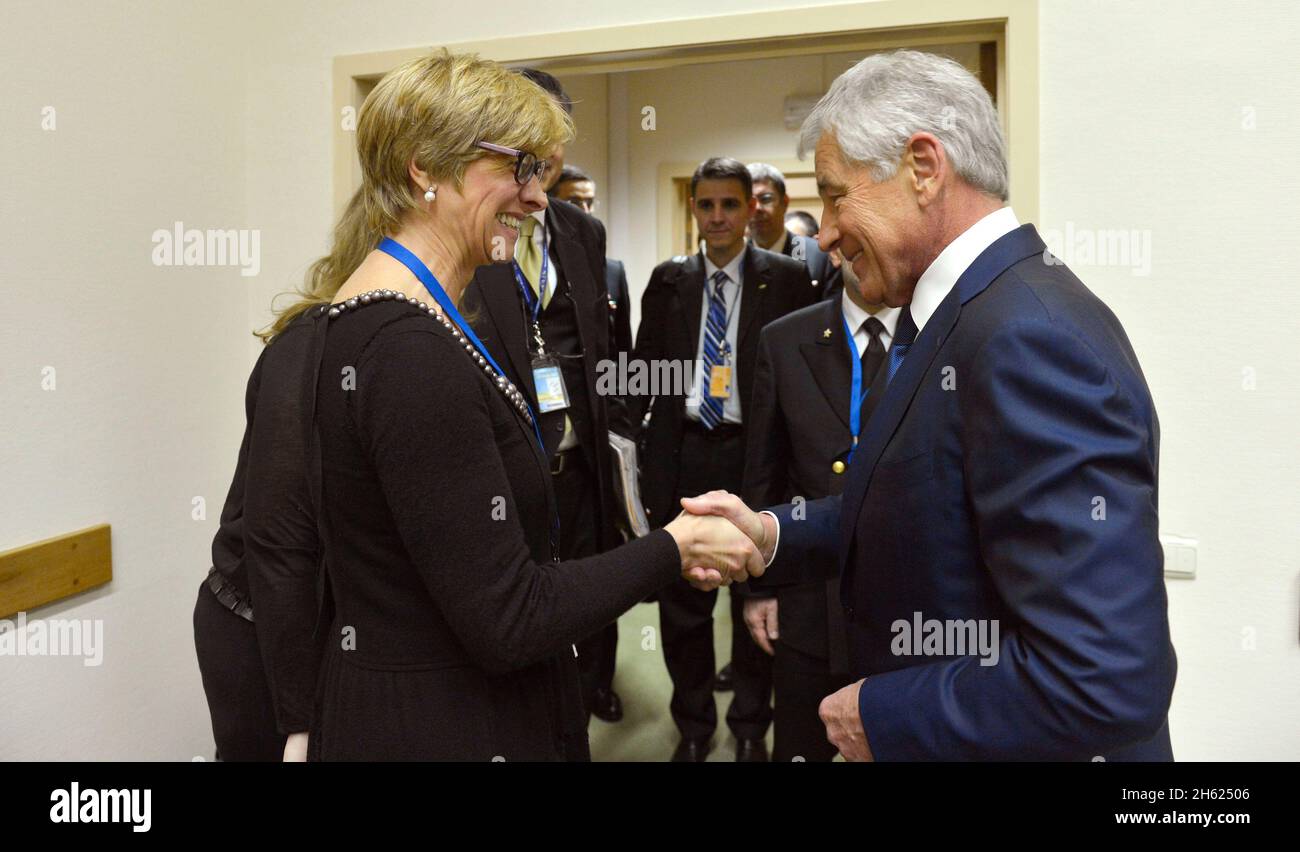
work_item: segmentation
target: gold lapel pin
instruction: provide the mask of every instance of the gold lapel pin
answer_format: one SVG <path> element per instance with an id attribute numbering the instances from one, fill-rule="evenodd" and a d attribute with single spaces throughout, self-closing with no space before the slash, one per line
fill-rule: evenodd
<path id="1" fill-rule="evenodd" d="M 831 328 L 826 328 L 823 333 L 823 338 L 827 338 L 831 337 L 832 333 Z"/>

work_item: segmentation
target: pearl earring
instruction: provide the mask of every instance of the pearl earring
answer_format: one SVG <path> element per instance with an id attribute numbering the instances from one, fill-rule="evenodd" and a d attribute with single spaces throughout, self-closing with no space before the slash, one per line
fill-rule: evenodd
<path id="1" fill-rule="evenodd" d="M 433 202 L 436 197 L 436 191 L 434 187 L 430 186 L 424 194 L 424 200 L 427 202 Z"/>

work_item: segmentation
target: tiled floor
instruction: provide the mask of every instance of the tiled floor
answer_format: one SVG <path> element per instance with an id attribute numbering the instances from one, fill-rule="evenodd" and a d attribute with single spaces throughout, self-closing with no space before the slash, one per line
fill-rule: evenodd
<path id="1" fill-rule="evenodd" d="M 672 686 L 664 662 L 659 631 L 658 604 L 639 604 L 623 615 L 619 622 L 619 639 L 614 686 L 624 703 L 624 718 L 613 725 L 593 718 L 589 730 L 593 761 L 668 761 L 680 738 L 668 710 Z M 728 590 L 721 590 L 714 611 L 715 654 L 719 668 L 730 659 L 731 625 Z M 729 761 L 734 759 L 734 739 L 724 723 L 732 693 L 716 693 L 719 723 L 709 761 Z M 772 744 L 770 728 L 767 739 L 769 750 Z"/>

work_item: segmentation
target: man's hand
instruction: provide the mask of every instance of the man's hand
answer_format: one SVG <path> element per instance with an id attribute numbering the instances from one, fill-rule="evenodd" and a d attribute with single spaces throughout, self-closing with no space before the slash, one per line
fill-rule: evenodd
<path id="1" fill-rule="evenodd" d="M 874 760 L 861 720 L 859 706 L 859 694 L 865 679 L 851 684 L 824 698 L 820 705 L 819 715 L 827 731 L 827 738 L 849 762 L 869 762 Z"/>
<path id="2" fill-rule="evenodd" d="M 772 559 L 776 541 L 776 523 L 771 516 L 756 513 L 737 497 L 723 490 L 715 490 L 693 498 L 683 498 L 680 503 L 686 511 L 694 515 L 713 515 L 725 517 L 752 540 L 760 552 L 763 566 Z"/>
<path id="3" fill-rule="evenodd" d="M 750 538 L 725 519 L 717 517 L 699 516 L 684 512 L 663 528 L 677 541 L 681 559 L 681 576 L 697 588 L 707 591 L 732 582 L 742 582 L 752 577 L 760 576 L 764 570 L 764 560 Z"/>
<path id="4" fill-rule="evenodd" d="M 778 639 L 778 603 L 776 598 L 750 598 L 745 599 L 743 605 L 743 619 L 757 645 L 770 655 L 774 655 L 774 649 L 771 642 Z"/>

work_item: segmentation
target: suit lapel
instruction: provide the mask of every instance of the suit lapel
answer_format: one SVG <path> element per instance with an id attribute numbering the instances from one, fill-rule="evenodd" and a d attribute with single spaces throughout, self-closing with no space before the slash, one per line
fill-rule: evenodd
<path id="1" fill-rule="evenodd" d="M 850 396 L 852 376 L 842 313 L 839 300 L 826 302 L 821 313 L 823 321 L 817 330 L 814 338 L 800 343 L 799 349 L 816 383 L 829 404 L 847 429 L 850 425 Z M 826 329 L 830 331 L 829 337 L 825 333 Z"/>
<path id="2" fill-rule="evenodd" d="M 586 260 L 576 237 L 557 205 L 547 211 L 555 238 L 552 243 L 556 250 L 560 270 L 569 287 L 570 295 L 573 301 L 579 336 L 583 352 L 594 351 L 590 348 L 588 314 L 584 313 L 595 302 L 596 294 L 589 285 L 590 275 L 582 274 Z M 594 399 L 595 366 L 590 359 L 585 359 L 589 395 Z"/>
<path id="3" fill-rule="evenodd" d="M 1026 225 L 1001 237 L 986 249 L 961 276 L 919 333 L 865 428 L 859 447 L 851 463 L 841 507 L 841 569 L 846 562 L 862 504 L 878 461 L 897 429 L 924 377 L 928 375 L 934 358 L 957 323 L 964 303 L 975 297 L 1008 268 L 1026 258 L 1043 252 L 1046 248 L 1032 225 Z"/>
<path id="4" fill-rule="evenodd" d="M 678 288 L 683 321 L 686 333 L 686 339 L 691 342 L 690 360 L 695 358 L 696 347 L 701 331 L 701 312 L 703 307 L 704 281 L 704 263 L 702 254 L 698 253 L 689 258 L 679 269 Z"/>
<path id="5" fill-rule="evenodd" d="M 763 302 L 770 279 L 770 270 L 759 254 L 746 243 L 742 265 L 742 275 L 743 279 L 739 321 L 739 332 L 737 336 L 737 353 L 746 351 L 748 339 L 758 326 L 757 321 L 763 310 Z"/>
<path id="6" fill-rule="evenodd" d="M 509 264 L 494 264 L 478 268 L 476 274 L 479 278 L 479 290 L 483 307 L 490 318 L 516 376 L 516 383 L 528 392 L 530 401 L 536 401 L 536 394 L 527 344 L 526 319 L 518 286 Z"/>

